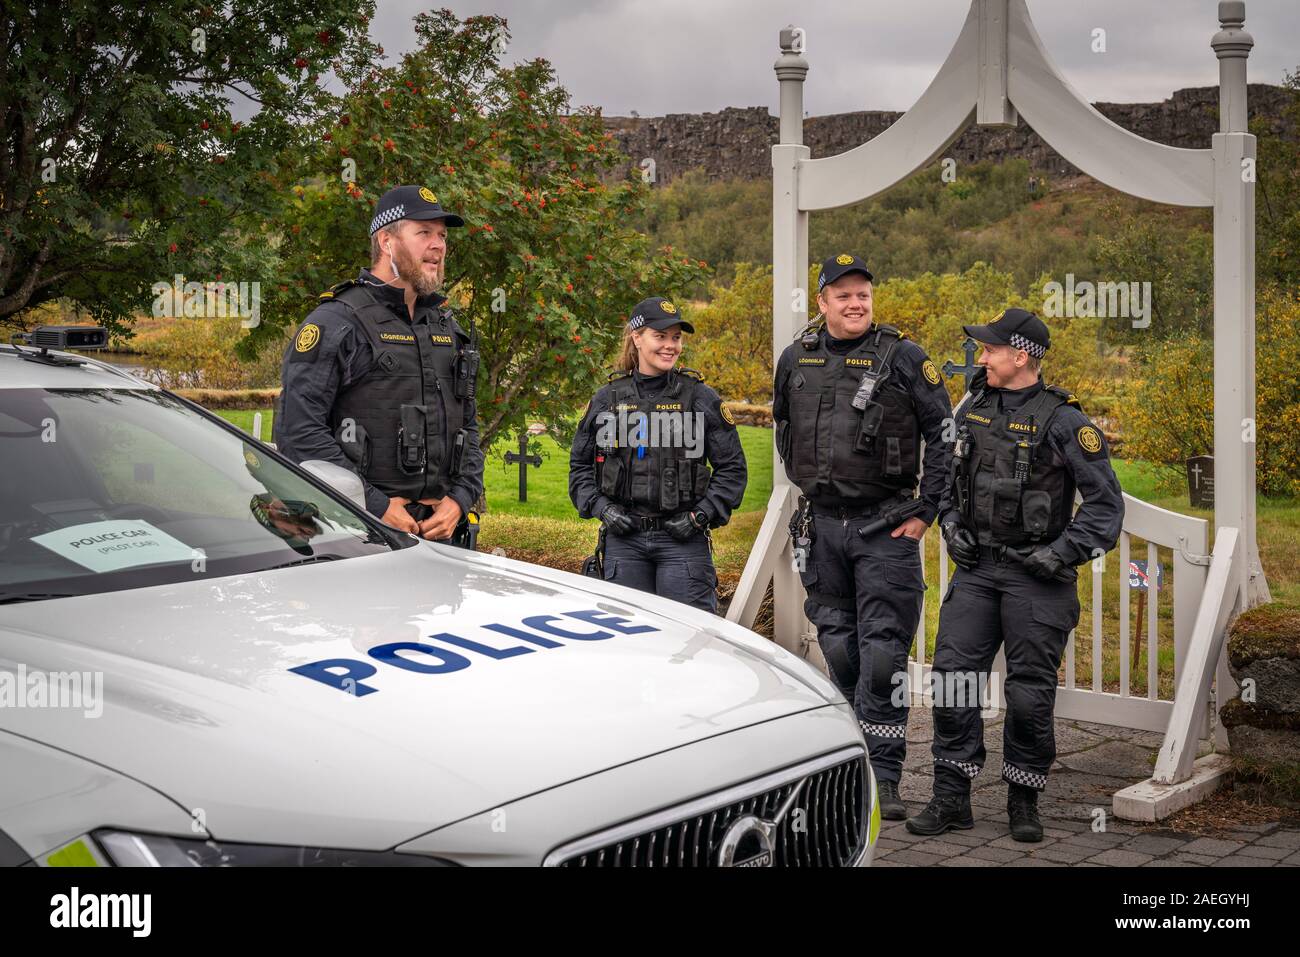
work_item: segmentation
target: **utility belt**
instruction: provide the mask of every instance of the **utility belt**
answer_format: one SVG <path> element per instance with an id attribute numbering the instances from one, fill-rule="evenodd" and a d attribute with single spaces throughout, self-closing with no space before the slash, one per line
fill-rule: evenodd
<path id="1" fill-rule="evenodd" d="M 477 551 L 477 539 L 480 527 L 480 515 L 472 509 L 464 514 L 446 543 L 458 547 L 473 551 Z M 406 510 L 413 520 L 420 523 L 431 517 L 434 511 L 433 507 L 419 502 L 410 502 L 405 505 Z"/>
<path id="2" fill-rule="evenodd" d="M 875 502 L 850 505 L 825 505 L 809 502 L 807 507 L 814 516 L 844 521 L 865 518 L 872 518 L 903 501 L 913 499 L 913 492 L 909 489 Z"/>

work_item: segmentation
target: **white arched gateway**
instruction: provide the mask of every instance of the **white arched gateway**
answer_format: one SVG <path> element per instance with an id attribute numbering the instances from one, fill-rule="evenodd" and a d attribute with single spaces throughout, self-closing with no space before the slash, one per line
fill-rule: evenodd
<path id="1" fill-rule="evenodd" d="M 1162 731 L 1167 735 L 1152 780 L 1116 794 L 1116 813 L 1143 819 L 1162 817 L 1211 790 L 1226 766 L 1221 754 L 1195 761 L 1198 740 L 1211 736 L 1221 752 L 1227 737 L 1213 717 L 1236 690 L 1226 669 L 1223 641 L 1229 616 L 1269 598 L 1257 551 L 1255 500 L 1254 136 L 1247 133 L 1246 60 L 1254 41 L 1244 30 L 1245 3 L 1219 3 L 1220 30 L 1210 41 L 1220 65 L 1220 129 L 1207 149 L 1179 149 L 1148 141 L 1110 122 L 1072 89 L 1053 65 L 1033 25 L 1024 0 L 974 0 L 954 47 L 929 88 L 906 114 L 871 141 L 835 156 L 813 160 L 802 138 L 802 86 L 809 68 L 798 29 L 782 30 L 776 72 L 780 86 L 780 141 L 773 148 L 773 350 L 777 357 L 806 321 L 809 213 L 873 198 L 937 159 L 969 125 L 1014 126 L 1020 117 L 1074 166 L 1113 188 L 1154 202 L 1214 208 L 1214 357 L 1215 547 L 1209 555 L 1207 522 L 1157 508 L 1128 496 L 1118 563 L 1091 571 L 1096 595 L 1107 573 L 1119 576 L 1120 692 L 1102 691 L 1102 602 L 1092 602 L 1092 687 L 1075 687 L 1075 634 L 1067 649 L 1065 682 L 1058 694 L 1057 716 Z M 763 524 L 727 616 L 750 625 L 771 581 L 777 642 L 798 654 L 820 660 L 814 631 L 802 613 L 803 596 L 785 529 L 798 498 L 775 451 L 774 488 Z M 1156 561 L 1161 547 L 1171 552 L 1176 692 L 1172 700 L 1159 698 L 1157 601 L 1147 607 L 1148 670 L 1145 696 L 1131 695 L 1128 567 L 1131 535 L 1147 541 L 1147 560 Z M 923 616 L 911 686 L 918 689 L 926 668 Z M 946 588 L 947 558 L 941 543 L 940 589 Z M 1215 707 L 1207 707 L 1216 677 Z"/>

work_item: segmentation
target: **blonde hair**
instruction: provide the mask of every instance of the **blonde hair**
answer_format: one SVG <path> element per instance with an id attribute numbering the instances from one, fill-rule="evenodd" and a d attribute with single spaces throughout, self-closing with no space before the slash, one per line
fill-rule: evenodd
<path id="1" fill-rule="evenodd" d="M 622 372 L 631 372 L 637 370 L 639 362 L 638 351 L 635 339 L 635 330 L 626 327 L 621 348 L 615 363 L 615 370 Z"/>

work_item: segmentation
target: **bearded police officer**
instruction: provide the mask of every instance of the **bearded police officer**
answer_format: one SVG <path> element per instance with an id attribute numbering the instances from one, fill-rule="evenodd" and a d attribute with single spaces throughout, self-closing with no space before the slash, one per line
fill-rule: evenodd
<path id="1" fill-rule="evenodd" d="M 966 333 L 984 345 L 969 393 L 957 409 L 951 484 L 946 488 L 939 519 L 951 557 L 958 566 L 941 608 L 932 673 L 934 690 L 934 799 L 906 828 L 916 834 L 934 834 L 972 827 L 969 786 L 985 761 L 979 690 L 1002 644 L 1006 660 L 1003 778 L 1008 782 L 1008 810 L 1013 838 L 1034 843 L 1043 837 L 1036 803 L 1056 754 L 1053 718 L 1058 673 L 1067 639 L 1080 614 L 1075 566 L 1113 549 L 1121 529 L 1124 507 L 1104 438 L 1066 390 L 1043 384 L 1039 365 L 1051 342 L 1046 325 L 1032 313 L 1013 307 L 983 326 L 965 326 Z M 1075 512 L 1076 489 L 1084 501 Z"/>
<path id="2" fill-rule="evenodd" d="M 897 790 L 904 758 L 908 692 L 905 680 L 908 654 L 921 614 L 924 585 L 919 541 L 937 513 L 951 455 L 944 434 L 952 409 L 939 373 L 922 348 L 890 326 L 872 323 L 872 274 L 860 258 L 843 253 L 824 262 L 819 276 L 817 302 L 826 324 L 812 326 L 782 353 L 776 369 L 773 410 L 779 450 L 790 479 L 803 493 L 792 530 L 807 598 L 804 611 L 815 626 L 830 675 L 856 710 L 878 781 L 882 816 L 895 821 L 907 816 Z"/>
<path id="3" fill-rule="evenodd" d="M 571 498 L 581 517 L 602 519 L 603 579 L 674 599 L 711 612 L 717 611 L 716 580 L 709 529 L 725 525 L 743 497 L 747 479 L 746 461 L 734 420 L 700 372 L 677 366 L 686 335 L 695 331 L 670 300 L 655 296 L 635 305 L 624 329 L 623 344 L 608 384 L 596 391 L 578 427 L 571 452 L 569 485 Z"/>
<path id="4" fill-rule="evenodd" d="M 282 408 L 274 424 L 278 449 L 295 461 L 327 460 L 357 472 L 364 482 L 368 510 L 394 527 L 434 540 L 472 546 L 471 509 L 483 490 L 483 457 L 479 447 L 474 392 L 479 357 L 474 339 L 457 324 L 440 293 L 446 260 L 448 227 L 464 226 L 462 218 L 442 208 L 431 189 L 402 185 L 386 192 L 377 203 L 370 227 L 371 267 L 324 293 L 286 350 L 282 368 Z"/>

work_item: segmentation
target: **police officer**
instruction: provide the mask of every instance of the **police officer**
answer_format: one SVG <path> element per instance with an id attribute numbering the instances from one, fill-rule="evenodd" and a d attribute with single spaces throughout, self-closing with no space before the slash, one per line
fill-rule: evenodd
<path id="1" fill-rule="evenodd" d="M 943 499 L 940 522 L 950 555 L 958 566 L 941 608 L 932 673 L 934 688 L 934 797 L 925 810 L 906 824 L 912 833 L 929 834 L 971 827 L 970 783 L 986 760 L 978 690 L 1002 644 L 1006 658 L 1003 778 L 1009 783 L 1008 810 L 1013 838 L 1033 843 L 1043 838 L 1036 802 L 1056 753 L 1053 718 L 1058 672 L 1069 631 L 1077 624 L 1080 608 L 1074 566 L 1113 549 L 1122 527 L 1123 501 L 1104 438 L 1065 389 L 1043 384 L 1039 365 L 1051 342 L 1046 325 L 1032 313 L 1013 307 L 986 325 L 963 327 L 983 348 L 969 393 L 957 409 L 952 479 Z M 1076 488 L 1084 503 L 1074 512 Z"/>
<path id="2" fill-rule="evenodd" d="M 364 482 L 368 510 L 392 526 L 431 539 L 470 544 L 468 513 L 483 491 L 483 458 L 479 446 L 474 392 L 479 357 L 474 339 L 457 324 L 440 293 L 446 260 L 448 227 L 464 226 L 462 218 L 442 208 L 432 190 L 419 186 L 398 186 L 380 197 L 371 222 L 371 267 L 324 293 L 286 350 L 282 366 L 282 407 L 274 425 L 278 449 L 296 462 L 321 458 L 357 472 Z"/>
<path id="3" fill-rule="evenodd" d="M 842 253 L 825 261 L 819 273 L 817 302 L 825 325 L 813 324 L 780 355 L 775 375 L 773 411 L 778 447 L 790 480 L 804 492 L 792 531 L 807 598 L 804 611 L 815 626 L 829 673 L 858 716 L 877 778 L 882 816 L 893 821 L 907 816 L 897 790 L 905 752 L 908 690 L 905 681 L 908 654 L 921 614 L 924 585 L 919 541 L 937 513 L 950 457 L 944 431 L 952 409 L 939 373 L 922 348 L 888 325 L 873 324 L 873 277 L 862 258 Z"/>
<path id="4" fill-rule="evenodd" d="M 743 497 L 747 479 L 746 462 L 733 417 L 698 371 L 677 366 L 685 334 L 695 331 L 667 298 L 648 297 L 631 312 L 616 370 L 592 399 L 578 427 L 571 452 L 569 490 L 581 518 L 601 518 L 605 579 L 715 612 L 717 582 L 708 530 L 725 525 Z"/>

